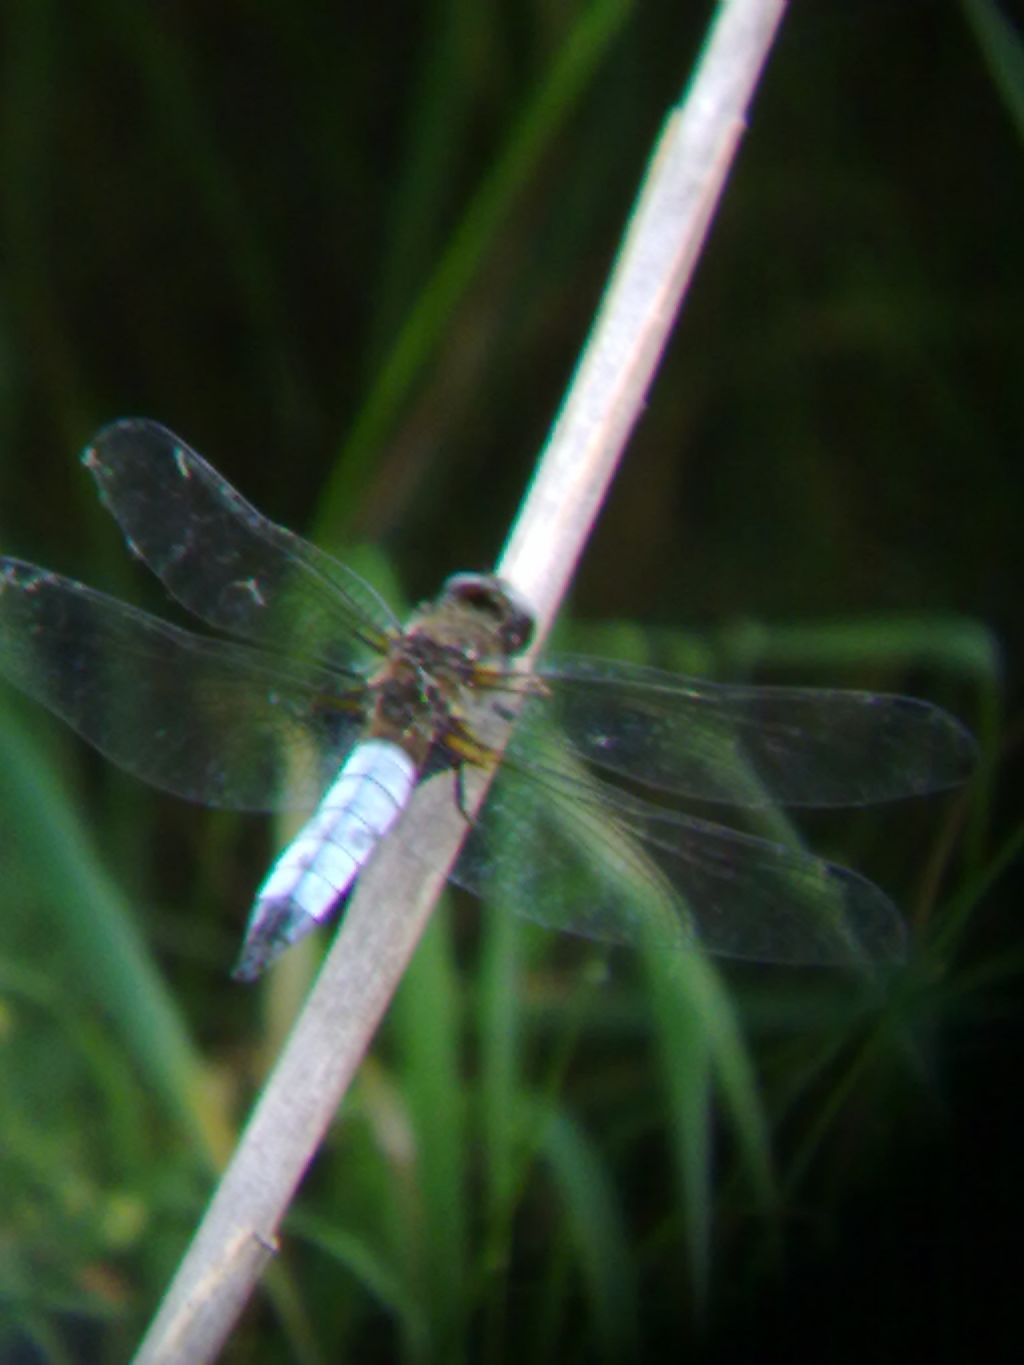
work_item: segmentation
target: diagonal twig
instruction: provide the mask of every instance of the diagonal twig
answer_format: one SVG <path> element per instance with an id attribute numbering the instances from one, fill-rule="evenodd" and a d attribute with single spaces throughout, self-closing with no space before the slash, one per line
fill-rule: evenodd
<path id="1" fill-rule="evenodd" d="M 138 1365 L 211 1361 L 222 1346 L 273 1249 L 279 1222 L 357 1069 L 422 933 L 467 829 L 447 782 L 439 779 L 420 789 L 395 834 L 367 868 L 327 959 L 139 1352 Z M 746 111 L 785 6 L 785 0 L 733 0 L 721 5 L 684 103 L 672 111 L 656 145 L 612 278 L 569 391 L 497 568 L 536 609 L 538 647 L 546 634 L 643 404 L 745 125 Z M 470 808 L 484 798 L 487 779 L 481 775 L 465 794 Z"/>

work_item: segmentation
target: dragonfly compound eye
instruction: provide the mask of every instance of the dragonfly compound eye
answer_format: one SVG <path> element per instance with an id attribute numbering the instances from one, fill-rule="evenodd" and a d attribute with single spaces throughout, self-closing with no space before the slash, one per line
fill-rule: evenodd
<path id="1" fill-rule="evenodd" d="M 518 653 L 526 647 L 532 637 L 534 629 L 533 615 L 523 598 L 512 586 L 496 576 L 483 574 L 462 573 L 451 576 L 444 584 L 443 596 L 460 602 L 489 619 L 504 652 L 508 654 Z"/>

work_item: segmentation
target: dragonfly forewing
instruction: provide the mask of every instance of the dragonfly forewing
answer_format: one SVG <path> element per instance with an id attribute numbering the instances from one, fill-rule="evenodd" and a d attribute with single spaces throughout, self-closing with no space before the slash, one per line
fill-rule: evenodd
<path id="1" fill-rule="evenodd" d="M 83 454 L 83 461 L 96 480 L 103 503 L 118 522 L 128 544 L 183 606 L 210 626 L 339 670 L 363 662 L 384 647 L 385 636 L 399 626 L 388 607 L 363 579 L 322 550 L 263 516 L 199 455 L 165 427 L 146 419 L 125 419 L 103 428 Z"/>
<path id="2" fill-rule="evenodd" d="M 976 762 L 977 746 L 967 729 L 941 708 L 906 696 L 842 690 L 743 686 L 713 683 L 611 660 L 554 657 L 540 670 L 551 698 L 528 702 L 515 741 L 525 747 L 531 743 L 533 729 L 547 725 L 552 714 L 580 755 L 598 769 L 654 789 L 708 801 L 748 807 L 772 805 L 842 807 L 863 805 L 942 790 L 963 782 Z"/>

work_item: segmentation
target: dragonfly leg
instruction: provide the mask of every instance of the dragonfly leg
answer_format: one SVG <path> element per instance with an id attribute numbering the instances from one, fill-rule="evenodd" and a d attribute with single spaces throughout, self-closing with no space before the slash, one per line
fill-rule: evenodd
<path id="1" fill-rule="evenodd" d="M 465 768 L 465 763 L 460 761 L 454 765 L 454 787 L 455 803 L 458 810 L 470 827 L 474 825 L 474 818 L 467 808 L 464 774 Z"/>

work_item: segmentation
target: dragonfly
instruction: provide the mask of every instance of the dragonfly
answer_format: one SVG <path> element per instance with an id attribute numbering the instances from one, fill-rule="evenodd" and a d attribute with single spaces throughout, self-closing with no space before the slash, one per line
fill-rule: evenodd
<path id="1" fill-rule="evenodd" d="M 234 976 L 252 981 L 291 944 L 334 915 L 419 785 L 446 777 L 461 808 L 463 779 L 475 768 L 494 775 L 484 807 L 472 815 L 453 881 L 551 927 L 614 943 L 636 943 L 653 923 L 673 926 L 673 942 L 727 956 L 786 964 L 872 965 L 901 957 L 906 936 L 899 910 L 875 883 L 786 839 L 770 839 L 679 810 L 680 798 L 770 811 L 782 806 L 853 807 L 944 790 L 966 779 L 975 758 L 975 740 L 952 715 L 920 699 L 864 691 L 743 685 L 706 681 L 612 659 L 566 655 L 525 670 L 520 659 L 533 634 L 533 613 L 512 586 L 492 574 L 457 573 L 403 625 L 369 583 L 329 554 L 263 516 L 185 442 L 155 421 L 130 417 L 102 428 L 81 456 L 127 543 L 182 607 L 220 635 L 190 632 L 64 576 L 16 558 L 0 557 L 0 674 L 55 713 L 116 764 L 165 791 L 211 806 L 254 811 L 313 811 L 258 887 Z M 503 748 L 489 738 L 496 724 L 512 732 Z"/>

